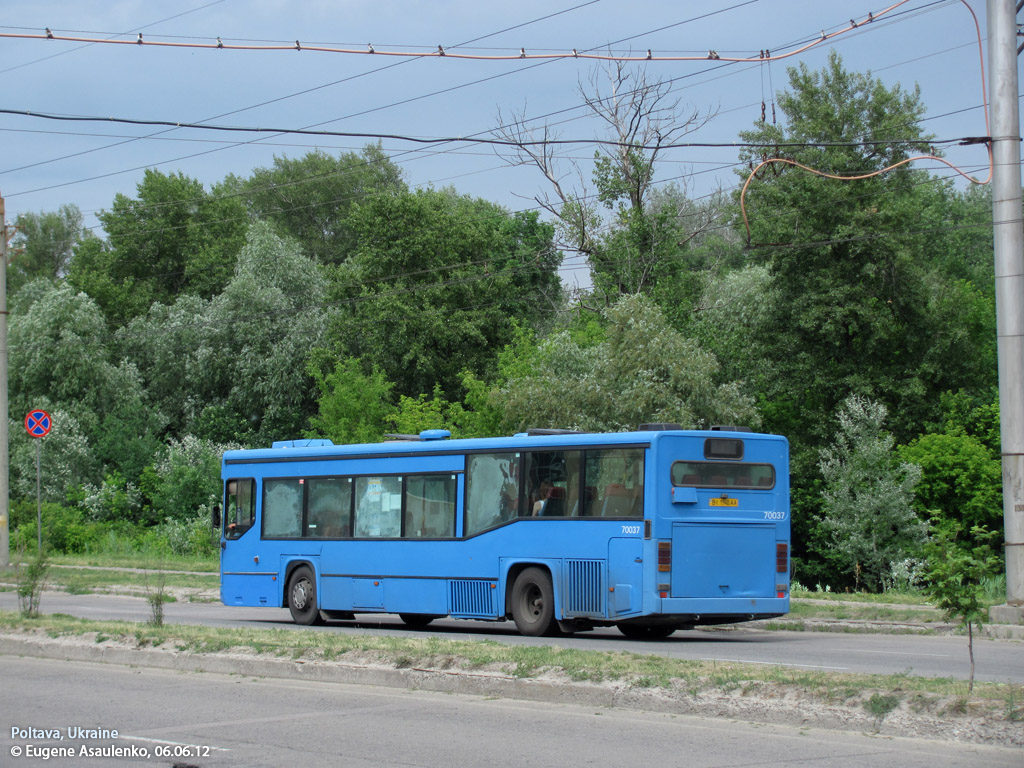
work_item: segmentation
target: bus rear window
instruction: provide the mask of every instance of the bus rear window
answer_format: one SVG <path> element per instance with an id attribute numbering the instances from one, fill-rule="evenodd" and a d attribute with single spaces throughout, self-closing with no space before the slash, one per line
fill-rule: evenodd
<path id="1" fill-rule="evenodd" d="M 677 461 L 672 466 L 672 482 L 674 486 L 689 486 L 707 488 L 772 489 L 775 484 L 775 470 L 771 464 L 745 464 L 714 462 L 693 462 Z"/>

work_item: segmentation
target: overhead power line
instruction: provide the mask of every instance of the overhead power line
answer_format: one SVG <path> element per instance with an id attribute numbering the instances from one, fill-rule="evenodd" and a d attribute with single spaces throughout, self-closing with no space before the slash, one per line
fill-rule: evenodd
<path id="1" fill-rule="evenodd" d="M 803 142 L 674 142 L 652 145 L 593 138 L 563 139 L 515 140 L 475 136 L 421 137 L 399 134 L 371 132 L 352 132 L 295 128 L 252 126 L 230 126 L 151 119 L 71 115 L 64 115 L 0 108 L 0 113 L 50 120 L 73 122 L 100 122 L 147 126 L 159 126 L 220 132 L 265 133 L 390 140 L 424 144 L 464 143 L 503 146 L 593 145 L 623 147 L 637 150 L 691 148 L 769 148 L 773 149 L 789 147 L 852 147 L 885 146 L 900 143 L 909 143 L 919 145 L 959 144 L 964 145 L 987 142 L 990 137 L 965 137 L 924 140 L 917 138 L 899 138 L 850 142 L 809 141 Z"/>
<path id="2" fill-rule="evenodd" d="M 224 42 L 220 36 L 210 42 L 187 42 L 165 39 L 145 39 L 141 32 L 133 39 L 95 38 L 60 35 L 48 28 L 42 33 L 0 33 L 0 38 L 24 39 L 168 48 L 266 52 L 287 51 L 329 53 L 351 55 L 414 58 L 442 58 L 459 60 L 494 61 L 580 59 L 614 62 L 649 62 L 716 61 L 744 63 L 754 63 L 780 60 L 792 57 L 873 22 L 912 0 L 900 0 L 892 5 L 876 13 L 870 12 L 859 20 L 851 18 L 848 25 L 827 34 L 823 29 L 819 37 L 794 50 L 778 55 L 765 48 L 755 54 L 737 56 L 723 55 L 713 48 L 700 55 L 655 55 L 651 49 L 640 55 L 618 55 L 579 51 L 575 47 L 571 51 L 548 53 L 527 53 L 525 47 L 516 54 L 471 54 L 445 49 L 441 44 L 431 50 L 410 51 L 377 49 L 370 43 L 359 49 L 303 44 L 297 39 L 292 43 L 258 45 Z"/>

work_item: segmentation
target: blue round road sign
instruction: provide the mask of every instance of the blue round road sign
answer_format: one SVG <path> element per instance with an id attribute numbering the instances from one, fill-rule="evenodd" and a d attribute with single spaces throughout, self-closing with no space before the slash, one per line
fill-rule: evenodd
<path id="1" fill-rule="evenodd" d="M 25 428 L 29 435 L 33 437 L 40 438 L 45 436 L 50 432 L 52 425 L 52 420 L 49 414 L 45 410 L 37 409 L 28 413 L 25 419 Z"/>

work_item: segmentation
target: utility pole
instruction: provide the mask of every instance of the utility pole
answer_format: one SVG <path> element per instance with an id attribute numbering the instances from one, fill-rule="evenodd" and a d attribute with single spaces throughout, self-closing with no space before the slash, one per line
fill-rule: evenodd
<path id="1" fill-rule="evenodd" d="M 0 197 L 0 254 L 0 568 L 9 565 L 9 464 L 8 431 L 9 427 L 8 412 L 8 383 L 7 320 L 6 276 L 8 255 L 8 239 L 13 233 L 13 228 L 9 230 L 6 223 L 5 205 L 1 194 Z"/>
<path id="2" fill-rule="evenodd" d="M 1024 229 L 1022 225 L 1021 146 L 1017 65 L 1016 0 L 987 0 L 987 7 L 993 170 L 992 186 L 997 338 L 1007 593 L 1006 605 L 991 608 L 990 619 L 998 623 L 1024 624 Z"/>

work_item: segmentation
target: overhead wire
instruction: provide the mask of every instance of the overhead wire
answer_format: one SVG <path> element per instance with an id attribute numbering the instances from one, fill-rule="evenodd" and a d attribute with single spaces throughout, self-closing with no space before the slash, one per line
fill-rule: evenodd
<path id="1" fill-rule="evenodd" d="M 609 43 L 609 45 L 615 45 L 655 32 L 675 27 L 712 16 L 721 13 L 735 9 L 744 6 L 752 4 L 753 2 L 757 2 L 760 0 L 747 0 L 747 2 L 740 3 L 726 8 L 710 12 L 668 25 L 659 28 L 654 30 L 624 38 Z M 16 195 L 25 194 L 42 191 L 81 182 L 95 180 L 101 178 L 106 178 L 113 175 L 139 170 L 145 166 L 136 166 L 136 167 L 90 177 L 72 182 L 66 182 L 61 184 L 48 186 L 26 191 L 13 193 L 14 195 L 9 195 L 9 197 Z M 465 45 L 508 30 L 534 23 L 538 20 L 535 20 L 507 28 L 496 33 L 492 33 L 475 39 L 459 45 Z M 167 162 L 173 162 L 184 159 L 188 159 L 201 156 L 211 152 L 220 151 L 221 148 L 206 152 L 192 154 L 166 161 L 162 161 L 156 164 L 157 165 L 163 164 Z M 245 108 L 241 110 L 236 110 L 232 112 L 224 113 L 221 116 L 233 114 L 237 114 L 238 112 L 271 103 L 281 99 L 276 99 L 265 102 L 261 102 L 260 104 Z M 544 20 L 558 14 L 574 10 L 584 6 L 574 6 L 574 7 L 543 17 L 539 20 Z M 405 103 L 411 100 L 407 100 L 404 102 L 399 102 L 369 110 L 357 114 L 365 114 L 371 111 L 375 111 L 392 106 L 394 106 L 399 103 Z M 76 153 L 76 155 L 84 154 L 89 152 L 120 145 L 125 142 L 119 142 L 118 144 L 112 145 L 108 145 L 108 147 L 95 148 L 90 150 L 86 150 L 81 153 Z M 425 98 L 453 89 L 444 89 L 446 90 L 423 95 L 414 98 Z M 479 83 L 491 78 L 485 78 L 484 80 L 480 80 L 469 83 L 465 83 L 459 86 L 455 86 L 455 88 L 464 87 L 468 85 Z M 292 96 L 308 92 L 311 90 L 317 90 L 314 88 L 292 94 L 281 98 L 289 98 Z M 685 79 L 693 75 L 688 75 L 681 78 L 675 78 L 670 82 L 674 82 L 681 79 Z M 21 168 L 15 169 L 10 169 L 5 172 L 11 172 L 23 169 L 28 166 L 22 166 Z M 254 142 L 243 142 L 232 146 L 242 146 L 246 144 L 251 144 Z M 328 85 L 336 84 L 353 78 L 346 78 L 346 79 L 329 84 Z M 50 161 L 42 161 L 42 163 L 50 162 L 67 158 L 57 158 Z M 151 134 L 151 136 L 157 136 L 168 131 L 162 131 L 155 134 Z M 580 105 L 569 109 L 580 109 L 586 105 Z M 792 46 L 792 44 L 788 44 L 781 47 L 781 50 Z M 372 71 L 375 72 L 381 71 L 389 66 Z M 355 115 L 349 115 L 339 119 L 346 119 Z M 523 71 L 523 67 L 515 72 Z M 170 130 L 174 130 L 175 128 L 171 126 Z M 586 3 L 582 5 L 588 5 L 592 3 Z M 390 66 L 397 66 L 397 64 L 389 65 Z M 316 88 L 324 87 L 326 86 L 319 86 Z M 906 2 L 909 0 L 904 0 L 902 1 Z M 217 118 L 209 118 L 213 120 Z M 33 165 L 41 164 L 41 163 L 37 163 Z M 202 122 L 208 122 L 208 120 Z M 802 43 L 797 43 L 798 45 Z"/>
<path id="2" fill-rule="evenodd" d="M 700 143 L 696 142 L 690 142 L 692 146 L 693 145 L 700 145 L 701 141 Z M 731 145 L 737 145 L 735 144 L 739 142 L 731 142 Z M 903 3 L 901 3 L 896 4 L 899 5 Z M 893 6 L 891 7 L 895 7 L 897 6 Z M 905 3 L 906 0 L 904 0 Z"/>
<path id="3" fill-rule="evenodd" d="M 743 186 L 740 195 L 740 207 L 749 246 L 751 239 L 751 230 L 745 202 L 746 193 L 751 182 L 762 168 L 777 164 L 793 166 L 823 178 L 842 181 L 852 181 L 863 180 L 884 174 L 909 163 L 926 159 L 935 160 L 948 166 L 973 184 L 983 185 L 989 183 L 994 171 L 994 163 L 987 100 L 983 45 L 980 27 L 976 14 L 966 0 L 959 0 L 971 15 L 976 30 L 979 59 L 982 98 L 985 123 L 985 136 L 980 139 L 974 139 L 966 143 L 985 143 L 989 160 L 989 173 L 985 180 L 976 179 L 972 176 L 963 172 L 953 164 L 933 154 L 924 154 L 910 157 L 868 173 L 854 174 L 835 174 L 816 169 L 788 158 L 780 157 L 767 158 L 752 169 Z M 901 5 L 910 0 L 902 0 L 896 5 Z M 928 144 L 924 140 L 915 143 Z"/>
<path id="4" fill-rule="evenodd" d="M 206 122 L 258 108 L 347 82 L 409 63 L 413 60 L 408 59 L 380 67 L 327 83 L 297 91 L 213 116 L 202 121 Z M 587 0 L 585 2 L 524 22 L 451 46 L 456 48 L 516 29 L 536 23 L 601 2 L 601 0 Z M 89 181 L 138 170 L 142 167 L 135 167 L 115 172 L 22 192 L 14 194 L 27 194 Z M 112 148 L 130 142 L 118 142 L 114 144 L 88 150 L 71 155 L 40 162 L 5 171 L 9 172 L 59 161 L 91 152 Z M 225 147 L 184 156 L 149 164 L 154 166 L 202 156 L 228 148 Z M 150 136 L 158 135 L 177 129 L 173 127 Z M 242 146 L 250 142 L 241 142 L 233 146 Z"/>
<path id="5" fill-rule="evenodd" d="M 144 29 L 173 20 L 227 1 L 225 0 L 212 0 L 212 1 L 196 7 L 135 28 L 138 29 Z M 52 54 L 29 62 L 26 62 L 0 70 L 0 74 L 3 74 L 51 59 L 66 55 L 90 46 L 95 44 L 91 42 L 73 49 Z M 109 35 L 108 39 L 114 38 L 127 33 L 103 33 Z"/>
<path id="6" fill-rule="evenodd" d="M 0 32 L 0 38 L 84 42 L 93 44 L 134 45 L 144 47 L 162 47 L 195 49 L 266 52 L 275 51 L 300 51 L 366 56 L 383 56 L 485 61 L 543 60 L 576 59 L 626 63 L 647 62 L 674 62 L 715 60 L 740 63 L 756 63 L 761 60 L 779 60 L 799 55 L 836 37 L 882 17 L 911 0 L 900 0 L 894 4 L 876 13 L 871 12 L 859 22 L 852 18 L 848 26 L 830 33 L 822 32 L 820 37 L 793 51 L 773 56 L 724 56 L 714 49 L 701 56 L 683 55 L 654 55 L 650 49 L 645 55 L 624 55 L 600 54 L 574 49 L 565 52 L 547 53 L 527 53 L 523 47 L 518 54 L 498 55 L 487 55 L 460 53 L 439 45 L 434 50 L 406 51 L 379 49 L 370 44 L 360 49 L 337 48 L 328 46 L 304 45 L 297 39 L 294 43 L 267 45 L 245 45 L 226 43 L 219 37 L 213 42 L 204 43 L 163 40 L 146 40 L 140 32 L 136 39 L 96 38 L 74 37 L 55 34 L 49 29 L 39 34 Z"/>

